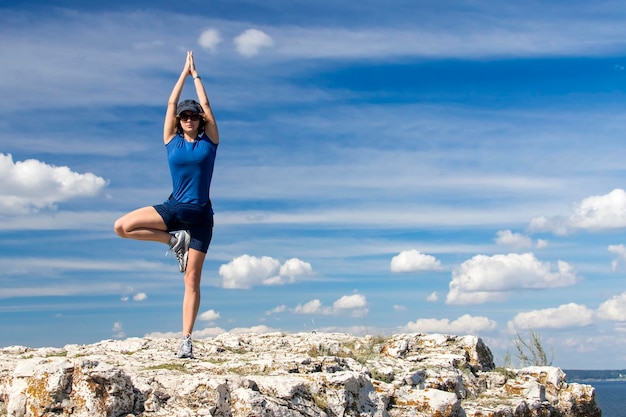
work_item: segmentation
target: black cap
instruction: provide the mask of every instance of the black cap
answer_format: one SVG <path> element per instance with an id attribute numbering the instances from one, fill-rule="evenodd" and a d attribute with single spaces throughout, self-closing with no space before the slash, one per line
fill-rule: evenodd
<path id="1" fill-rule="evenodd" d="M 177 116 L 180 116 L 181 113 L 185 111 L 189 111 L 195 114 L 199 114 L 203 112 L 203 110 L 201 106 L 197 101 L 193 100 L 183 100 L 178 104 L 177 109 Z"/>

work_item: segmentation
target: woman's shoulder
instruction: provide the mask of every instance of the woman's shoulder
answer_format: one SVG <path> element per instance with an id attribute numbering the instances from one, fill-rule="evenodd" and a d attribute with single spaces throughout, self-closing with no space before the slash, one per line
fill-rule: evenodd
<path id="1" fill-rule="evenodd" d="M 185 139 L 178 133 L 177 133 L 164 145 L 167 147 L 171 145 L 174 145 L 181 142 L 181 141 Z"/>
<path id="2" fill-rule="evenodd" d="M 218 144 L 214 142 L 213 142 L 206 132 L 202 132 L 198 137 L 198 140 L 206 142 L 212 146 L 216 147 Z"/>

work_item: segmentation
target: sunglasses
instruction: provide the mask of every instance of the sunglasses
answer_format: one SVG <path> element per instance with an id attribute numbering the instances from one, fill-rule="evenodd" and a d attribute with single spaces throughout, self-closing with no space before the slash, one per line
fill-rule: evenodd
<path id="1" fill-rule="evenodd" d="M 181 114 L 178 118 L 182 121 L 189 120 L 193 121 L 197 121 L 200 119 L 200 115 L 198 114 Z"/>

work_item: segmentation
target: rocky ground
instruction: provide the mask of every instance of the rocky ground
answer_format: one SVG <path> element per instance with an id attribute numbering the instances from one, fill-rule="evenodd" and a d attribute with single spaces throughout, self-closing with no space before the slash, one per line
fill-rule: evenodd
<path id="1" fill-rule="evenodd" d="M 369 416 L 392 417 L 480 417 L 530 416 L 601 417 L 592 386 L 567 383 L 565 374 L 557 367 L 534 367 L 519 369 L 495 369 L 491 352 L 481 339 L 473 336 L 402 334 L 386 337 L 358 337 L 345 334 L 306 333 L 294 334 L 227 334 L 193 342 L 197 359 L 181 360 L 174 357 L 178 341 L 171 339 L 132 338 L 124 340 L 107 340 L 96 344 L 34 349 L 16 346 L 0 349 L 0 414 L 15 417 L 87 416 L 91 417 L 146 416 L 302 417 Z"/>

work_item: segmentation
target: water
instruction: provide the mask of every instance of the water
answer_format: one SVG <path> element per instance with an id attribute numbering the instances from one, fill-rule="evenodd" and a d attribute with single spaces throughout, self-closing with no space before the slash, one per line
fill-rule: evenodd
<path id="1" fill-rule="evenodd" d="M 626 417 L 626 381 L 621 380 L 619 381 L 585 381 L 580 383 L 591 385 L 595 388 L 596 396 L 596 401 L 602 410 L 602 417 Z"/>

